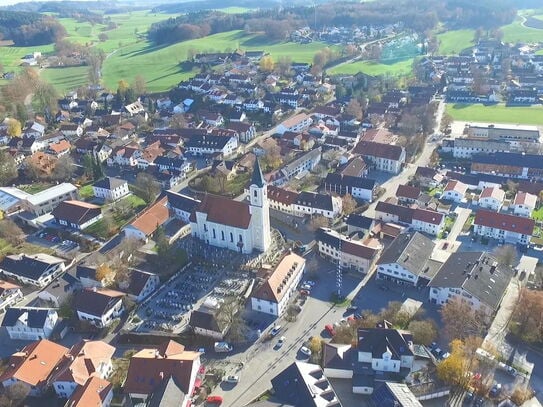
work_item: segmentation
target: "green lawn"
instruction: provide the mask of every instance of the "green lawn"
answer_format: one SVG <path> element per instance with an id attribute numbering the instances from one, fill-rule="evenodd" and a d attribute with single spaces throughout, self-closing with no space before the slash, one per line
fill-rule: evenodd
<path id="1" fill-rule="evenodd" d="M 475 31 L 470 29 L 465 29 L 461 30 L 454 30 L 445 32 L 437 35 L 439 42 L 439 49 L 438 53 L 441 55 L 456 55 L 466 48 L 473 46 L 473 42 Z"/>
<path id="2" fill-rule="evenodd" d="M 447 104 L 446 109 L 449 114 L 456 120 L 463 121 L 474 121 L 496 123 L 513 123 L 520 124 L 543 125 L 543 106 L 508 107 L 503 104 L 492 105 L 472 104 Z"/>
<path id="3" fill-rule="evenodd" d="M 41 71 L 41 76 L 46 80 L 54 85 L 60 94 L 64 94 L 68 92 L 86 84 L 88 79 L 88 66 L 79 66 L 77 67 L 53 68 L 48 68 Z"/>
<path id="4" fill-rule="evenodd" d="M 54 52 L 54 48 L 53 44 L 46 45 L 26 47 L 4 46 L 0 46 L 0 61 L 4 67 L 4 71 L 19 70 L 20 60 L 24 55 L 34 52 L 41 52 L 43 55 Z"/>
<path id="5" fill-rule="evenodd" d="M 36 194 L 49 188 L 53 186 L 53 184 L 45 182 L 36 182 L 36 183 L 25 185 L 20 185 L 19 188 L 24 191 L 30 194 Z"/>
<path id="6" fill-rule="evenodd" d="M 52 254 L 55 252 L 49 248 L 24 242 L 20 245 L 16 246 L 11 245 L 8 241 L 0 238 L 0 257 L 4 258 L 3 257 L 7 255 L 23 253 L 28 254 L 35 254 L 39 253 Z"/>
<path id="7" fill-rule="evenodd" d="M 382 62 L 379 63 L 371 61 L 359 61 L 352 63 L 338 65 L 338 66 L 328 70 L 328 74 L 340 74 L 353 75 L 362 72 L 368 75 L 375 76 L 387 74 L 395 76 L 400 75 L 407 75 L 411 73 L 414 59 L 412 58 L 388 63 Z"/>
<path id="8" fill-rule="evenodd" d="M 232 50 L 239 47 L 245 50 L 264 50 L 270 53 L 274 59 L 284 56 L 290 57 L 297 62 L 311 62 L 315 53 L 327 46 L 323 43 L 315 42 L 308 44 L 300 44 L 289 42 L 271 42 L 262 35 L 254 34 L 248 34 L 241 30 L 236 30 L 208 36 L 204 38 L 186 41 L 167 46 L 156 46 L 146 41 L 140 42 L 123 48 L 105 61 L 103 71 L 103 77 L 106 87 L 114 89 L 120 79 L 131 80 L 139 72 L 147 81 L 147 86 L 150 91 L 164 91 L 181 81 L 193 76 L 195 72 L 181 70 L 180 62 L 186 60 L 187 50 L 194 49 L 199 52 Z"/>
<path id="9" fill-rule="evenodd" d="M 88 184 L 79 188 L 79 194 L 80 198 L 84 200 L 89 199 L 94 197 L 93 188 L 92 189 L 92 184 Z"/>
<path id="10" fill-rule="evenodd" d="M 522 22 L 522 17 L 518 17 L 511 24 L 501 27 L 504 34 L 503 41 L 508 42 L 514 43 L 519 42 L 539 42 L 543 41 L 543 30 L 534 28 L 527 27 L 521 24 Z"/>
<path id="11" fill-rule="evenodd" d="M 538 209 L 534 210 L 532 214 L 532 218 L 537 221 L 543 221 L 543 206 L 540 206 Z"/>

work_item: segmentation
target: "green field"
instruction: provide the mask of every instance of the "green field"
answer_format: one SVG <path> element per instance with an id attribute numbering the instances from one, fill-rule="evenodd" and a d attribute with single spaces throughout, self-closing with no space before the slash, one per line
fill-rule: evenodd
<path id="1" fill-rule="evenodd" d="M 195 72 L 181 70 L 180 62 L 186 60 L 187 50 L 193 49 L 199 52 L 234 50 L 239 47 L 245 50 L 264 50 L 270 53 L 274 59 L 284 56 L 290 57 L 297 62 L 311 62 L 315 53 L 327 46 L 323 43 L 315 42 L 305 45 L 288 42 L 271 42 L 261 35 L 255 34 L 248 34 L 241 30 L 235 30 L 209 36 L 204 38 L 186 41 L 167 46 L 156 46 L 146 41 L 124 47 L 105 61 L 103 69 L 103 79 L 105 86 L 112 89 L 116 88 L 118 81 L 124 79 L 131 81 L 136 74 L 141 74 L 147 81 L 147 86 L 150 91 L 164 91 L 181 81 L 193 76 Z"/>
<path id="2" fill-rule="evenodd" d="M 445 32 L 437 35 L 439 42 L 439 55 L 455 55 L 462 51 L 462 50 L 473 46 L 473 42 L 475 31 L 470 29 L 465 29 L 463 30 L 454 30 Z"/>
<path id="3" fill-rule="evenodd" d="M 41 76 L 54 85 L 60 94 L 64 94 L 71 90 L 75 89 L 78 87 L 86 85 L 88 76 L 88 66 L 79 66 L 77 67 L 55 68 L 48 68 L 41 71 Z"/>
<path id="4" fill-rule="evenodd" d="M 414 59 L 410 57 L 409 59 L 401 60 L 396 62 L 386 63 L 383 62 L 379 63 L 371 61 L 359 61 L 351 63 L 339 65 L 327 71 L 330 74 L 340 74 L 353 75 L 362 72 L 368 75 L 375 76 L 388 74 L 394 76 L 403 75 L 407 75 L 411 73 Z"/>
<path id="5" fill-rule="evenodd" d="M 543 125 L 543 106 L 509 107 L 502 104 L 493 105 L 471 104 L 447 104 L 446 110 L 455 120 L 464 121 L 486 122 L 493 123 L 511 123 L 520 124 Z"/>
<path id="6" fill-rule="evenodd" d="M 504 34 L 503 41 L 508 42 L 514 43 L 519 42 L 543 42 L 543 30 L 541 29 L 532 28 L 522 25 L 522 17 L 517 17 L 514 22 L 508 25 L 501 27 Z"/>

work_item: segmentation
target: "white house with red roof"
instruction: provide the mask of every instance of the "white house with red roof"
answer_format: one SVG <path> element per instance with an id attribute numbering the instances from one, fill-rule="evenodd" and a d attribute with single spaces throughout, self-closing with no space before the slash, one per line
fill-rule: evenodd
<path id="1" fill-rule="evenodd" d="M 448 182 L 446 186 L 442 195 L 442 198 L 456 203 L 460 203 L 464 198 L 466 192 L 468 188 L 467 185 L 459 181 L 453 180 Z"/>
<path id="2" fill-rule="evenodd" d="M 305 259 L 294 253 L 290 253 L 285 255 L 272 272 L 265 277 L 265 281 L 257 288 L 251 297 L 251 306 L 252 310 L 272 315 L 277 317 L 283 315 L 287 308 L 290 300 L 296 292 L 296 289 L 303 275 L 305 268 Z"/>
<path id="3" fill-rule="evenodd" d="M 529 218 L 494 212 L 486 210 L 479 210 L 476 215 L 474 221 L 474 233 L 478 235 L 499 240 L 499 241 L 516 244 L 527 245 L 529 242 L 535 227 L 535 221 Z"/>
<path id="4" fill-rule="evenodd" d="M 513 207 L 512 205 L 514 214 L 519 216 L 526 217 L 530 217 L 532 212 L 536 209 L 537 201 L 537 196 L 526 192 L 517 192 L 514 200 Z"/>
<path id="5" fill-rule="evenodd" d="M 500 211 L 501 208 L 505 199 L 505 192 L 499 188 L 495 187 L 488 187 L 484 188 L 479 197 L 478 205 L 483 208 L 495 211 Z"/>

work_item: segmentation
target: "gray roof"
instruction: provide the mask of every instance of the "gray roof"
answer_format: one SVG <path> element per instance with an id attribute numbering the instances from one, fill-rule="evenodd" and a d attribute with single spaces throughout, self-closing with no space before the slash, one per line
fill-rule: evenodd
<path id="1" fill-rule="evenodd" d="M 296 200 L 295 204 L 302 206 L 312 207 L 328 211 L 333 211 L 333 201 L 331 195 L 320 194 L 306 191 L 301 191 Z"/>
<path id="2" fill-rule="evenodd" d="M 250 185 L 255 185 L 260 188 L 264 187 L 266 184 L 261 169 L 258 158 L 257 158 L 254 165 L 253 172 Z"/>
<path id="3" fill-rule="evenodd" d="M 123 179 L 114 177 L 106 177 L 94 183 L 93 186 L 94 187 L 110 190 L 116 189 L 117 188 L 127 183 L 127 181 Z"/>
<path id="4" fill-rule="evenodd" d="M 295 171 L 298 166 L 304 162 L 309 161 L 316 160 L 321 154 L 321 147 L 312 150 L 302 155 L 283 167 L 282 172 L 287 175 Z"/>
<path id="5" fill-rule="evenodd" d="M 377 389 L 372 396 L 372 401 L 381 407 L 422 407 L 422 405 L 406 384 L 400 383 L 385 382 L 382 386 Z"/>
<path id="6" fill-rule="evenodd" d="M 369 230 L 371 227 L 374 221 L 374 219 L 362 215 L 356 214 L 350 214 L 346 220 L 346 224 L 350 226 L 357 227 L 361 228 L 365 230 Z"/>
<path id="7" fill-rule="evenodd" d="M 490 164 L 497 165 L 507 165 L 515 167 L 525 167 L 539 169 L 543 169 L 543 161 L 540 155 L 519 153 L 499 152 L 491 154 L 477 154 L 472 157 L 472 163 Z"/>
<path id="8" fill-rule="evenodd" d="M 145 406 L 149 407 L 172 406 L 179 405 L 180 401 L 185 398 L 185 394 L 172 376 L 170 374 L 170 377 L 163 380 L 158 388 L 153 392 L 147 405 Z"/>
<path id="9" fill-rule="evenodd" d="M 22 277 L 28 278 L 32 280 L 37 280 L 53 265 L 63 263 L 64 260 L 56 257 L 39 253 L 41 254 L 29 255 L 22 254 L 18 255 L 10 255 L 5 257 L 0 263 L 0 272 L 5 271 L 16 275 Z"/>
<path id="10" fill-rule="evenodd" d="M 400 234 L 384 252 L 379 259 L 378 264 L 391 264 L 396 263 L 415 275 L 426 276 L 431 272 L 436 272 L 434 264 L 429 264 L 430 258 L 435 246 L 430 239 L 418 232 L 412 233 Z"/>
<path id="11" fill-rule="evenodd" d="M 492 309 L 498 309 L 513 274 L 511 269 L 498 262 L 495 257 L 485 252 L 456 252 L 451 255 L 441 268 L 429 285 L 433 287 L 460 288 L 464 290 Z"/>
<path id="12" fill-rule="evenodd" d="M 168 203 L 170 207 L 181 210 L 186 212 L 191 213 L 200 202 L 200 201 L 185 195 L 169 190 L 166 193 L 168 197 Z"/>
<path id="13" fill-rule="evenodd" d="M 18 320 L 22 317 L 23 320 L 25 320 L 25 325 L 30 328 L 43 328 L 46 320 L 49 313 L 53 309 L 43 308 L 27 308 L 24 307 L 20 308 L 8 308 L 2 322 L 2 327 L 11 327 L 15 326 Z"/>
<path id="14" fill-rule="evenodd" d="M 372 357 L 380 359 L 384 353 L 388 350 L 391 352 L 393 359 L 399 360 L 403 356 L 412 356 L 413 353 L 410 347 L 412 344 L 412 335 L 408 332 L 395 329 L 371 328 L 358 328 L 358 344 L 357 348 L 359 352 L 372 352 Z"/>

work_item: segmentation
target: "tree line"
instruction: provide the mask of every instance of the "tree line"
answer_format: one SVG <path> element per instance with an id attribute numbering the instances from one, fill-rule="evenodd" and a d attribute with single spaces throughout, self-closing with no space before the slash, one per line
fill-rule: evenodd
<path id="1" fill-rule="evenodd" d="M 58 40 L 66 35 L 66 30 L 55 18 L 37 13 L 0 10 L 0 37 L 8 40 L 12 40 L 16 46 L 29 46 L 49 44 Z"/>

